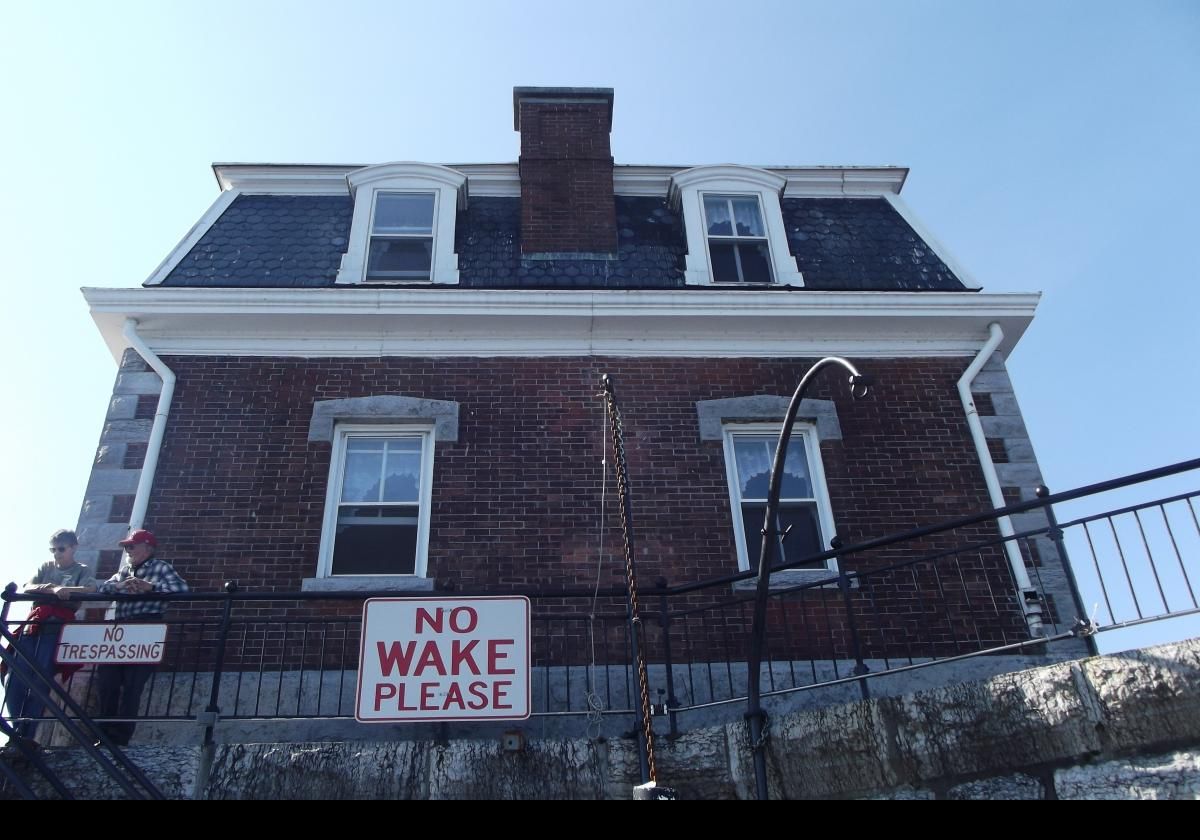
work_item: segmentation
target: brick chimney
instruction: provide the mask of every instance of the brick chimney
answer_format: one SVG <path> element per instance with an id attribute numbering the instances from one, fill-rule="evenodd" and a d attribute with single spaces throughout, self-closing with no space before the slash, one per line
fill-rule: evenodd
<path id="1" fill-rule="evenodd" d="M 521 186 L 521 254 L 615 254 L 618 248 L 613 185 L 613 161 L 610 144 L 613 98 L 612 88 L 563 88 L 515 87 L 514 92 L 514 128 L 522 134 L 519 167 Z"/>

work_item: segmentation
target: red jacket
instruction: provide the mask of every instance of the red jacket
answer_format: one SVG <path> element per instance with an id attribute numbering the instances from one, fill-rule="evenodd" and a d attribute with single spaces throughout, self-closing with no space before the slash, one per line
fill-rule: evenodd
<path id="1" fill-rule="evenodd" d="M 31 609 L 27 622 L 13 630 L 13 636 L 18 637 L 22 635 L 34 636 L 39 634 L 43 622 L 65 623 L 75 620 L 75 611 L 69 607 L 56 603 L 38 603 Z M 55 673 L 66 679 L 71 676 L 83 666 L 77 665 L 56 665 Z M 0 660 L 0 679 L 6 675 L 8 668 L 6 662 Z"/>

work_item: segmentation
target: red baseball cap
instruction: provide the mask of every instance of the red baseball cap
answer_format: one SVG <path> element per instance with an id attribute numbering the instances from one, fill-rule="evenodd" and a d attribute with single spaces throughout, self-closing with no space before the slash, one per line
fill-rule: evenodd
<path id="1" fill-rule="evenodd" d="M 151 531 L 143 529 L 136 529 L 130 533 L 126 539 L 120 541 L 119 545 L 127 547 L 140 544 L 146 544 L 157 548 L 157 541 L 155 536 Z"/>

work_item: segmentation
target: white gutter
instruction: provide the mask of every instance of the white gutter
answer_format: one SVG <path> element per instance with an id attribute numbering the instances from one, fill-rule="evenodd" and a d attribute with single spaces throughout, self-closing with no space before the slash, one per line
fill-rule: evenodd
<path id="1" fill-rule="evenodd" d="M 143 526 L 170 407 L 176 380 L 176 376 L 157 355 L 153 353 L 137 333 L 137 320 L 127 319 L 124 324 L 123 334 L 127 341 L 162 379 L 162 386 L 148 443 L 147 450 L 137 488 L 129 525 L 132 530 Z"/>
<path id="2" fill-rule="evenodd" d="M 994 508 L 1004 508 L 1008 503 L 1004 498 L 994 464 L 989 451 L 984 431 L 971 392 L 971 386 L 975 378 L 1004 338 L 1004 333 L 999 324 L 992 322 L 989 326 L 989 337 L 957 383 L 957 387 L 971 434 L 983 472 L 990 499 Z M 1010 518 L 1006 516 L 998 519 L 998 526 L 1002 536 L 1006 538 L 1004 546 L 1019 593 L 1022 607 L 1031 637 L 1044 636 L 1040 594 L 1032 587 L 1019 546 L 1013 536 L 1015 532 Z"/>

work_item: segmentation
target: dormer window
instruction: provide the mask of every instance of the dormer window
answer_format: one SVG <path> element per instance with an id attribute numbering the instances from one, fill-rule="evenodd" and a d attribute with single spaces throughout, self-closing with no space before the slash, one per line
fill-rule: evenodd
<path id="1" fill-rule="evenodd" d="M 366 280 L 430 280 L 433 255 L 436 194 L 430 193 L 376 192 L 366 273 Z"/>
<path id="2" fill-rule="evenodd" d="M 689 285 L 747 284 L 803 286 L 803 280 L 788 245 L 779 198 L 787 180 L 775 173 L 749 167 L 723 165 L 697 167 L 676 173 L 671 179 L 670 201 L 683 215 L 688 250 L 684 281 Z"/>
<path id="3" fill-rule="evenodd" d="M 454 250 L 456 213 L 466 205 L 466 176 L 446 167 L 416 163 L 391 163 L 357 170 L 346 176 L 354 202 L 350 240 L 336 279 L 337 284 L 382 283 L 414 283 L 457 284 L 459 280 L 458 257 Z"/>
<path id="4" fill-rule="evenodd" d="M 758 195 L 723 195 L 704 194 L 703 204 L 713 282 L 718 283 L 740 282 L 749 283 L 768 283 L 772 281 L 770 262 L 770 249 Z"/>

